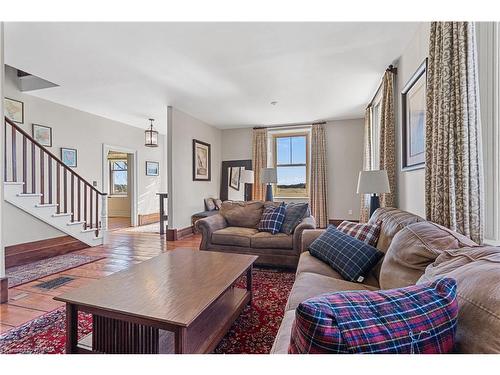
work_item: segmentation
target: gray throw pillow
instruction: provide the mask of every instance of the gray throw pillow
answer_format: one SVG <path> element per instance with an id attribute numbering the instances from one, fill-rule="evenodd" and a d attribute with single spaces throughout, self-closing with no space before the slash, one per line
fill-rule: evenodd
<path id="1" fill-rule="evenodd" d="M 206 198 L 205 201 L 205 206 L 207 211 L 212 211 L 216 209 L 216 206 L 214 202 L 213 198 Z"/>
<path id="2" fill-rule="evenodd" d="M 304 217 L 308 216 L 309 208 L 309 203 L 292 203 L 294 202 L 288 204 L 285 213 L 285 218 L 283 224 L 281 228 L 281 232 L 288 234 L 292 234 L 297 226 L 303 219 Z"/>

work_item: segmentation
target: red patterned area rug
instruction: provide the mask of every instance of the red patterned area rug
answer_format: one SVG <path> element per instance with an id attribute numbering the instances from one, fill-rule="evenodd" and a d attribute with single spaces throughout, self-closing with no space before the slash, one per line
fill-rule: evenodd
<path id="1" fill-rule="evenodd" d="M 251 306 L 246 307 L 216 348 L 214 352 L 221 354 L 264 354 L 269 353 L 281 322 L 284 312 L 284 308 L 294 280 L 294 273 L 264 269 L 254 269 L 253 276 L 253 298 Z M 65 308 L 60 308 L 5 333 L 0 338 L 0 354 L 14 354 L 18 353 L 33 354 L 62 354 L 65 350 Z M 92 331 L 92 320 L 90 315 L 79 313 L 79 338 L 83 337 Z M 236 283 L 238 287 L 245 288 L 245 276 Z"/>

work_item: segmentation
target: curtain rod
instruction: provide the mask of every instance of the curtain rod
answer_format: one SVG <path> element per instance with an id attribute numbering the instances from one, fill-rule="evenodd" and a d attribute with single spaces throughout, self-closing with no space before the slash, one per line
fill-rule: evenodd
<path id="1" fill-rule="evenodd" d="M 383 75 L 382 77 L 376 91 L 374 95 L 370 101 L 367 106 L 367 108 L 371 107 L 373 102 L 377 96 L 382 87 L 383 83 Z M 397 67 L 394 67 L 391 63 L 386 70 L 386 72 L 390 72 L 394 74 L 397 74 Z"/>
<path id="2" fill-rule="evenodd" d="M 267 126 L 261 126 L 253 127 L 253 129 L 265 129 L 284 128 L 299 127 L 317 125 L 322 124 L 326 124 L 326 121 L 322 121 L 318 122 L 309 122 L 301 123 L 287 124 L 283 124 Z"/>

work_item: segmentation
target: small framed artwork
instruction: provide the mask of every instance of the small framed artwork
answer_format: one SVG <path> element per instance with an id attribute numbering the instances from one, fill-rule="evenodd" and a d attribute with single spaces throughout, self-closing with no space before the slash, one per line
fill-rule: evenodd
<path id="1" fill-rule="evenodd" d="M 229 186 L 234 189 L 239 191 L 240 187 L 240 181 L 241 171 L 241 167 L 231 167 L 230 174 L 230 179 Z"/>
<path id="2" fill-rule="evenodd" d="M 194 139 L 193 140 L 192 146 L 193 148 L 193 181 L 211 181 L 211 145 L 207 143 Z"/>
<path id="3" fill-rule="evenodd" d="M 43 146 L 50 147 L 52 147 L 52 129 L 49 127 L 36 124 L 32 124 L 32 135 L 35 140 Z"/>
<path id="4" fill-rule="evenodd" d="M 401 92 L 402 98 L 402 169 L 407 170 L 425 168 L 425 123 L 426 101 L 426 80 L 427 58 L 420 66 L 410 79 Z"/>
<path id="5" fill-rule="evenodd" d="M 150 161 L 146 161 L 146 175 L 149 176 L 159 176 L 159 162 Z"/>
<path id="6" fill-rule="evenodd" d="M 24 122 L 24 104 L 23 102 L 8 98 L 4 98 L 4 108 L 6 117 L 7 117 L 11 120 L 16 123 L 23 124 Z"/>
<path id="7" fill-rule="evenodd" d="M 77 167 L 77 151 L 76 149 L 68 148 L 61 148 L 61 159 L 62 161 L 66 166 L 74 168 Z"/>

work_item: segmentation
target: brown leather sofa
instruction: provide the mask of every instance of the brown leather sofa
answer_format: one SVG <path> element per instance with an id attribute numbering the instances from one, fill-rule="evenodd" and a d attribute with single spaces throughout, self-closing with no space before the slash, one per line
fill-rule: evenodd
<path id="1" fill-rule="evenodd" d="M 304 218 L 291 235 L 283 233 L 272 234 L 265 232 L 259 232 L 257 228 L 261 218 L 265 203 L 260 201 L 240 202 L 227 201 L 222 204 L 219 214 L 196 221 L 196 230 L 202 233 L 202 239 L 199 250 L 209 250 L 245 254 L 250 254 L 259 256 L 256 264 L 286 267 L 296 267 L 300 254 L 302 232 L 306 229 L 316 229 L 315 219 L 311 216 Z M 266 202 L 266 204 L 277 204 L 279 203 Z"/>
<path id="2" fill-rule="evenodd" d="M 385 253 L 384 257 L 370 273 L 363 283 L 354 283 L 345 280 L 327 264 L 314 257 L 307 251 L 309 244 L 321 234 L 323 230 L 305 230 L 302 235 L 301 255 L 296 273 L 296 279 L 287 303 L 283 320 L 273 346 L 271 353 L 278 354 L 287 353 L 296 308 L 302 301 L 323 293 L 353 290 L 373 290 L 403 287 L 418 283 L 430 281 L 443 276 L 451 277 L 457 280 L 457 296 L 459 307 L 457 334 L 457 351 L 461 353 L 500 353 L 500 247 L 480 246 L 464 236 L 414 215 L 394 208 L 381 208 L 376 211 L 369 221 L 373 223 L 380 220 L 382 225 L 377 248 Z"/>

